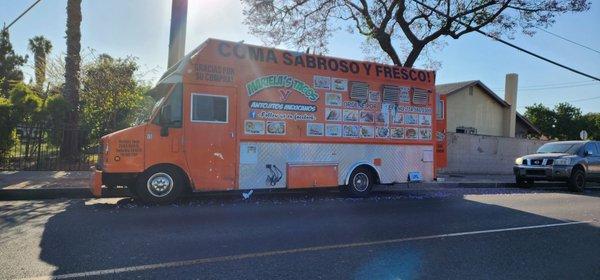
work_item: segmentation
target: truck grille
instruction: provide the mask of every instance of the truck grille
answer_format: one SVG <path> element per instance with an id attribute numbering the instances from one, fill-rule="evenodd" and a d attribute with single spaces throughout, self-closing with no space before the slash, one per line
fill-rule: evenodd
<path id="1" fill-rule="evenodd" d="M 526 175 L 531 175 L 544 176 L 546 175 L 545 170 L 541 169 L 541 170 L 532 169 L 530 170 L 526 170 Z"/>
<path id="2" fill-rule="evenodd" d="M 524 163 L 524 164 L 534 166 L 543 166 L 552 165 L 553 163 L 553 159 L 527 159 Z"/>

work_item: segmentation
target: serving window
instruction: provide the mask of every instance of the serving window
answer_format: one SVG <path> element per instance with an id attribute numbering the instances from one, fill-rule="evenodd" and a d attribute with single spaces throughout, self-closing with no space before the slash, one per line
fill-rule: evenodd
<path id="1" fill-rule="evenodd" d="M 194 93 L 192 95 L 192 100 L 191 121 L 194 122 L 228 123 L 228 97 L 215 95 Z"/>

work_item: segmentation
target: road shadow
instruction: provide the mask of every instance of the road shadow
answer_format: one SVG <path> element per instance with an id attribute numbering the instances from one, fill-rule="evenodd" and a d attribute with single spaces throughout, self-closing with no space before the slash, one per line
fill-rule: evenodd
<path id="1" fill-rule="evenodd" d="M 496 204 L 495 199 L 477 195 L 527 195 L 534 202 L 536 194 L 564 194 L 568 192 L 555 190 L 491 189 L 436 190 L 393 189 L 380 187 L 373 195 L 365 198 L 348 198 L 332 190 L 277 193 L 273 192 L 259 192 L 245 200 L 238 194 L 193 195 L 169 206 L 144 205 L 130 198 L 114 199 L 109 201 L 71 200 L 64 202 L 65 210 L 54 214 L 45 223 L 40 245 L 39 259 L 55 267 L 53 275 L 242 254 L 337 244 L 345 244 L 431 235 L 561 223 L 586 217 L 569 218 L 570 213 L 565 212 L 565 217 L 539 215 L 535 206 L 530 211 L 526 202 L 510 207 Z M 600 251 L 600 229 L 592 224 L 579 224 L 543 231 L 553 237 L 547 238 L 519 230 L 516 238 L 501 233 L 479 235 L 471 241 L 461 237 L 449 237 L 435 247 L 417 241 L 365 248 L 324 251 L 320 254 L 310 254 L 310 262 L 301 254 L 289 254 L 280 256 L 218 262 L 189 267 L 192 274 L 172 274 L 178 271 L 152 270 L 132 274 L 104 275 L 108 278 L 205 278 L 255 278 L 280 277 L 302 279 L 318 277 L 368 279 L 393 277 L 406 279 L 427 278 L 488 278 L 492 279 L 537 278 L 589 278 L 600 273 L 597 262 Z M 595 200 L 600 194 L 596 189 L 564 198 L 579 201 Z M 41 209 L 32 204 L 30 210 L 23 209 L 12 222 L 25 222 L 31 214 L 34 218 Z M 408 255 L 398 253 L 408 249 L 417 251 Z M 310 269 L 299 271 L 295 269 L 310 264 Z M 362 258 L 355 258 L 355 254 L 364 254 Z M 273 262 L 278 265 L 264 265 Z"/>

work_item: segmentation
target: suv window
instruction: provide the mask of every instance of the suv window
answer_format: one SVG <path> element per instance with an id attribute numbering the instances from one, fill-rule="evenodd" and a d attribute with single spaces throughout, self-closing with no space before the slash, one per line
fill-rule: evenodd
<path id="1" fill-rule="evenodd" d="M 584 149 L 584 151 L 589 152 L 587 153 L 593 156 L 598 156 L 598 152 L 596 147 L 596 143 L 592 142 L 588 143 L 587 143 Z"/>

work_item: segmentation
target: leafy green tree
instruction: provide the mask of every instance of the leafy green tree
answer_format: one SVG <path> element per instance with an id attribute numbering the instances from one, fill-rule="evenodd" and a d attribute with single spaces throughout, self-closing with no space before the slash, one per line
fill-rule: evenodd
<path id="1" fill-rule="evenodd" d="M 584 128 L 588 133 L 588 137 L 589 139 L 600 140 L 600 113 L 588 113 L 583 116 L 584 122 Z"/>
<path id="2" fill-rule="evenodd" d="M 542 131 L 542 133 L 550 138 L 554 138 L 556 135 L 556 116 L 555 112 L 551 109 L 541 104 L 536 104 L 526 107 L 525 117 L 533 123 L 537 127 Z"/>
<path id="3" fill-rule="evenodd" d="M 2 29 L 0 32 L 0 97 L 8 98 L 11 86 L 23 80 L 23 73 L 20 68 L 21 66 L 25 64 L 27 60 L 27 56 L 23 57 L 15 54 L 9 36 L 8 30 Z"/>
<path id="4" fill-rule="evenodd" d="M 144 96 L 148 88 L 143 86 L 139 86 L 134 76 L 139 67 L 134 58 L 115 59 L 108 55 L 103 54 L 90 64 L 84 66 L 83 85 L 81 94 L 83 113 L 83 121 L 87 127 L 91 129 L 90 135 L 91 139 L 97 139 L 106 134 L 129 126 L 135 121 L 136 113 L 144 103 Z"/>
<path id="5" fill-rule="evenodd" d="M 36 90 L 41 93 L 43 90 L 43 86 L 46 79 L 46 72 L 47 56 L 50 52 L 52 48 L 52 43 L 47 39 L 43 36 L 35 36 L 29 40 L 29 47 L 30 51 L 34 54 L 34 62 L 35 78 Z"/>
<path id="6" fill-rule="evenodd" d="M 12 118 L 12 104 L 9 99 L 0 97 L 0 159 L 5 159 L 11 147 L 13 147 L 18 141 L 15 128 L 15 123 Z"/>
<path id="7" fill-rule="evenodd" d="M 580 109 L 571 105 L 567 103 L 560 103 L 555 106 L 554 110 L 556 117 L 557 137 L 562 140 L 575 140 L 580 139 L 580 132 L 585 127 L 583 117 Z"/>
<path id="8" fill-rule="evenodd" d="M 586 130 L 590 138 L 598 139 L 600 132 L 598 113 L 591 113 L 583 116 L 580 109 L 568 103 L 559 103 L 552 109 L 540 104 L 536 104 L 526 107 L 525 116 L 547 136 L 551 139 L 566 140 L 575 140 L 580 139 L 580 130 Z"/>

